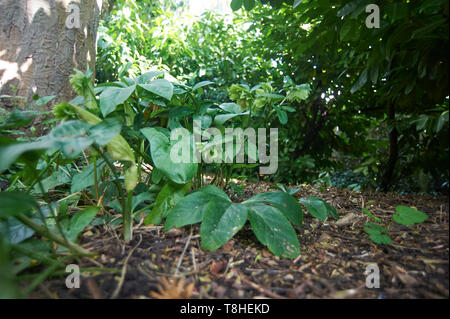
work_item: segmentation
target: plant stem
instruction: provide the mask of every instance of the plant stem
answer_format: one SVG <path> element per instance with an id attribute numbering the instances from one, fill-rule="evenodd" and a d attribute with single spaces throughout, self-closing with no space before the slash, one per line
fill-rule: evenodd
<path id="1" fill-rule="evenodd" d="M 123 216 L 123 232 L 124 240 L 129 242 L 132 238 L 133 230 L 133 217 L 131 212 L 132 198 L 133 191 L 129 191 L 128 193 L 127 204 L 127 209 L 124 211 Z"/>
<path id="2" fill-rule="evenodd" d="M 128 193 L 128 198 L 127 203 L 125 196 L 124 191 L 119 181 L 119 175 L 116 170 L 116 169 L 109 159 L 96 145 L 93 146 L 100 155 L 105 161 L 107 165 L 111 170 L 114 176 L 114 183 L 116 187 L 120 197 L 120 201 L 122 206 L 123 232 L 124 240 L 128 241 L 132 239 L 132 218 L 131 213 L 129 210 L 131 207 L 132 191 Z"/>
<path id="3" fill-rule="evenodd" d="M 29 218 L 22 214 L 20 214 L 15 216 L 19 221 L 30 228 L 35 231 L 39 234 L 61 245 L 66 247 L 74 253 L 78 255 L 82 255 L 85 256 L 93 254 L 80 246 L 68 240 L 66 240 L 61 236 L 51 231 L 43 226 L 38 224 Z"/>

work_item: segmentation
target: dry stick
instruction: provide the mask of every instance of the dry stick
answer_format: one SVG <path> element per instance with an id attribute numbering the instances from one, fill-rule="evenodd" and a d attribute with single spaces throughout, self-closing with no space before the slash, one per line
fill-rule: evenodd
<path id="1" fill-rule="evenodd" d="M 129 259 L 135 250 L 140 244 L 142 241 L 142 235 L 140 235 L 140 237 L 139 241 L 136 246 L 132 248 L 132 249 L 126 258 L 124 262 L 124 266 L 122 267 L 121 276 L 119 280 L 119 282 L 116 288 L 111 297 L 111 299 L 116 299 L 123 285 L 127 269 L 127 266 Z"/>
<path id="2" fill-rule="evenodd" d="M 269 297 L 276 299 L 287 299 L 287 298 L 272 292 L 252 282 L 247 279 L 241 274 L 240 277 L 242 282 L 250 286 L 255 289 L 261 293 L 266 295 Z"/>
<path id="3" fill-rule="evenodd" d="M 191 240 L 193 231 L 193 229 L 191 226 L 190 234 L 184 248 L 177 264 L 177 266 L 175 271 L 174 276 L 177 276 L 183 258 Z"/>

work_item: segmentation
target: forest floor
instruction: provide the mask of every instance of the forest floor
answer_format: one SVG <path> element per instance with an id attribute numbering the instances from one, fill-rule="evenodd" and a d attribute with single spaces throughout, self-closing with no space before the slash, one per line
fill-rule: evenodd
<path id="1" fill-rule="evenodd" d="M 360 192 L 334 188 L 320 188 L 304 185 L 295 196 L 302 197 L 312 195 L 318 196 L 337 208 L 341 219 L 321 222 L 305 212 L 304 225 L 299 231 L 301 254 L 297 260 L 278 259 L 258 242 L 247 225 L 231 240 L 215 252 L 206 252 L 200 247 L 199 228 L 195 226 L 163 232 L 160 226 L 140 226 L 135 228 L 133 240 L 127 244 L 120 239 L 120 227 L 95 226 L 84 233 L 81 240 L 83 247 L 98 253 L 98 258 L 81 259 L 79 264 L 82 269 L 94 267 L 90 272 L 82 272 L 81 289 L 67 289 L 63 278 L 57 277 L 47 280 L 33 293 L 32 298 L 147 298 L 158 297 L 155 292 L 167 297 L 216 298 L 449 298 L 449 202 L 447 196 L 436 197 L 424 195 L 398 195 L 390 193 Z M 362 228 L 369 220 L 368 216 L 362 213 L 361 207 L 367 208 L 386 225 L 390 222 L 398 204 L 414 207 L 428 214 L 430 219 L 421 224 L 408 227 L 393 223 L 391 229 L 392 245 L 374 245 Z M 380 289 L 366 289 L 366 266 L 376 263 L 380 271 Z M 242 198 L 232 198 L 239 201 L 270 189 L 270 184 L 248 183 Z M 168 281 L 179 280 L 166 287 L 163 283 Z"/>

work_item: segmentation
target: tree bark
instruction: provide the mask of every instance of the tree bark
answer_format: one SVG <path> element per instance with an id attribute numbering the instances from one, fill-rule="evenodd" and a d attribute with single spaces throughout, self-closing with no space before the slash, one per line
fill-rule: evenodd
<path id="1" fill-rule="evenodd" d="M 101 8 L 102 0 L 1 0 L 0 5 L 0 95 L 21 96 L 26 98 L 22 101 L 31 102 L 35 93 L 41 97 L 53 95 L 57 97 L 54 102 L 72 99 L 76 95 L 72 89 L 68 79 L 75 68 L 85 71 L 88 65 L 90 69 L 95 70 L 96 46 L 97 31 Z M 76 16 L 73 9 L 75 5 L 79 8 L 79 25 L 75 26 L 67 23 L 67 19 Z M 17 99 L 0 99 L 0 105 L 8 110 L 15 106 Z"/>

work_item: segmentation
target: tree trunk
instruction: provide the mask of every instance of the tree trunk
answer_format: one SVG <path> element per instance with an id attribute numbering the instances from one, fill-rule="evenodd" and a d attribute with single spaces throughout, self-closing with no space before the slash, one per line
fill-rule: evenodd
<path id="1" fill-rule="evenodd" d="M 73 69 L 77 68 L 84 71 L 88 65 L 90 69 L 95 70 L 96 47 L 96 39 L 102 0 L 1 0 L 0 5 L 0 95 L 21 96 L 26 98 L 20 101 L 30 102 L 34 95 L 45 96 L 53 95 L 57 97 L 54 102 L 72 99 L 76 95 L 73 91 L 69 82 L 69 75 L 73 74 Z M 0 106 L 10 110 L 16 103 L 17 99 L 0 99 Z"/>
<path id="2" fill-rule="evenodd" d="M 395 124 L 395 107 L 393 102 L 391 102 L 388 107 L 388 116 L 389 124 L 392 125 L 392 129 L 389 135 L 389 139 L 390 143 L 389 148 L 389 157 L 384 175 L 382 176 L 381 183 L 381 191 L 387 191 L 392 183 L 393 174 L 398 158 L 398 131 Z"/>

